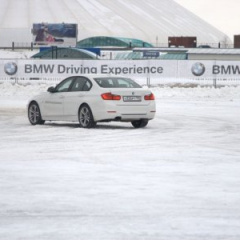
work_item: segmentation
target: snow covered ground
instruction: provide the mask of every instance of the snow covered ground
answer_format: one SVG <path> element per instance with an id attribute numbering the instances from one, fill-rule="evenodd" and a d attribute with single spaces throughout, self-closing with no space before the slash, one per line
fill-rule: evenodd
<path id="1" fill-rule="evenodd" d="M 47 89 L 49 84 L 20 85 L 6 82 L 0 84 L 0 217 L 0 240 L 32 239 L 37 240 L 108 240 L 177 240 L 181 239 L 188 240 L 240 240 L 240 234 L 240 109 L 240 87 L 208 88 L 153 88 L 157 103 L 157 115 L 145 129 L 133 129 L 129 123 L 99 123 L 95 129 L 80 129 L 76 123 L 47 123 L 41 126 L 33 126 L 29 124 L 26 111 L 26 104 L 30 96 Z"/>

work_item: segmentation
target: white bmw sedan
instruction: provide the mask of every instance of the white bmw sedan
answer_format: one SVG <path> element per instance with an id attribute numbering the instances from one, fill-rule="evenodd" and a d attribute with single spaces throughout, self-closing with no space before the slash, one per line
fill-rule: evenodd
<path id="1" fill-rule="evenodd" d="M 128 78 L 113 76 L 72 76 L 63 80 L 55 87 L 50 87 L 46 93 L 36 96 L 29 101 L 28 108 L 28 116 L 29 120 L 32 125 L 40 124 L 44 124 L 45 121 L 78 121 L 81 127 L 86 128 L 91 128 L 95 126 L 97 122 L 119 121 L 126 122 L 130 122 L 136 128 L 145 127 L 148 123 L 148 121 L 154 118 L 156 110 L 155 103 L 155 99 L 153 94 L 149 89 L 144 89 L 132 79 Z"/>

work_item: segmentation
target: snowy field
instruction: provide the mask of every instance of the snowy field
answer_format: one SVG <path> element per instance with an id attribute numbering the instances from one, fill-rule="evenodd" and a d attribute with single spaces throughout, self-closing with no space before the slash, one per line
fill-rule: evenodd
<path id="1" fill-rule="evenodd" d="M 157 107 L 156 118 L 144 129 L 133 129 L 129 123 L 99 123 L 95 129 L 80 129 L 76 123 L 47 123 L 41 126 L 33 126 L 29 124 L 26 111 L 27 100 L 33 95 L 48 88 L 48 84 L 20 85 L 0 82 L 0 196 L 0 240 L 154 240 L 240 240 L 240 87 L 208 88 L 156 88 L 152 89 L 156 97 Z"/>

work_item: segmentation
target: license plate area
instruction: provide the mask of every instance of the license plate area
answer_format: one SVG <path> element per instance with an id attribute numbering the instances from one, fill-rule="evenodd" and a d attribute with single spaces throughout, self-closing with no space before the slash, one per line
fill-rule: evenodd
<path id="1" fill-rule="evenodd" d="M 123 101 L 126 102 L 141 102 L 141 96 L 123 96 Z"/>

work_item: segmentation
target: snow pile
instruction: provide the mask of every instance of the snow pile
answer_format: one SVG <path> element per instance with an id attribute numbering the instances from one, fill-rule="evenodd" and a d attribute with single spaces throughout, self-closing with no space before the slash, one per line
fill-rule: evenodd
<path id="1" fill-rule="evenodd" d="M 227 86 L 218 88 L 210 87 L 212 86 L 206 87 L 202 87 L 198 86 L 198 87 L 189 88 L 179 87 L 170 88 L 172 87 L 156 88 L 152 89 L 155 94 L 157 98 L 176 98 L 197 99 L 203 99 L 201 98 L 207 99 L 205 98 L 214 99 L 230 99 L 228 100 L 236 99 L 240 99 L 240 86 Z"/>
<path id="2" fill-rule="evenodd" d="M 15 108 L 25 108 L 28 101 L 31 97 L 47 90 L 48 86 L 48 84 L 29 84 L 31 83 L 25 84 L 19 84 L 8 82 L 3 82 L 5 83 L 0 83 L 0 108 L 10 108 L 8 107 Z M 50 84 L 53 85 L 55 84 Z"/>
<path id="3" fill-rule="evenodd" d="M 225 100 L 232 101 L 240 98 L 240 86 L 227 86 L 219 88 L 209 87 L 195 87 L 191 88 L 177 87 L 170 87 L 166 86 L 164 87 L 154 87 L 150 88 L 155 95 L 156 99 L 175 99 L 198 100 L 203 100 L 201 99 L 212 101 L 210 100 L 218 101 Z M 29 99 L 33 96 L 47 91 L 50 86 L 55 86 L 58 82 L 50 82 L 42 83 L 36 82 L 26 83 L 22 83 L 2 82 L 0 85 L 0 98 L 1 100 L 0 107 L 4 107 L 15 106 L 21 107 L 25 107 Z"/>
<path id="4" fill-rule="evenodd" d="M 29 97 L 40 93 L 46 91 L 49 86 L 53 86 L 56 84 L 54 83 L 43 83 L 39 84 L 35 83 L 36 84 L 27 83 L 23 84 L 7 82 L 2 82 L 4 83 L 0 83 L 0 96 L 7 96 L 24 97 Z"/>
<path id="5" fill-rule="evenodd" d="M 212 86 L 206 87 L 199 87 L 201 86 L 189 88 L 181 87 L 171 87 L 165 86 L 163 87 L 152 87 L 151 89 L 155 94 L 157 98 L 192 98 L 196 99 L 201 98 L 209 98 L 240 99 L 240 86 L 227 86 L 218 88 L 210 87 Z M 31 83 L 22 83 L 2 82 L 0 85 L 0 96 L 30 97 L 32 96 L 46 91 L 49 86 L 55 86 L 58 82 L 54 82 L 38 83 L 39 82 Z"/>
<path id="6" fill-rule="evenodd" d="M 14 50 L 0 50 L 0 56 L 1 56 L 0 58 L 3 59 L 28 59 L 30 58 L 35 54 L 39 52 L 38 50 L 30 51 L 16 50 L 12 51 Z"/>

